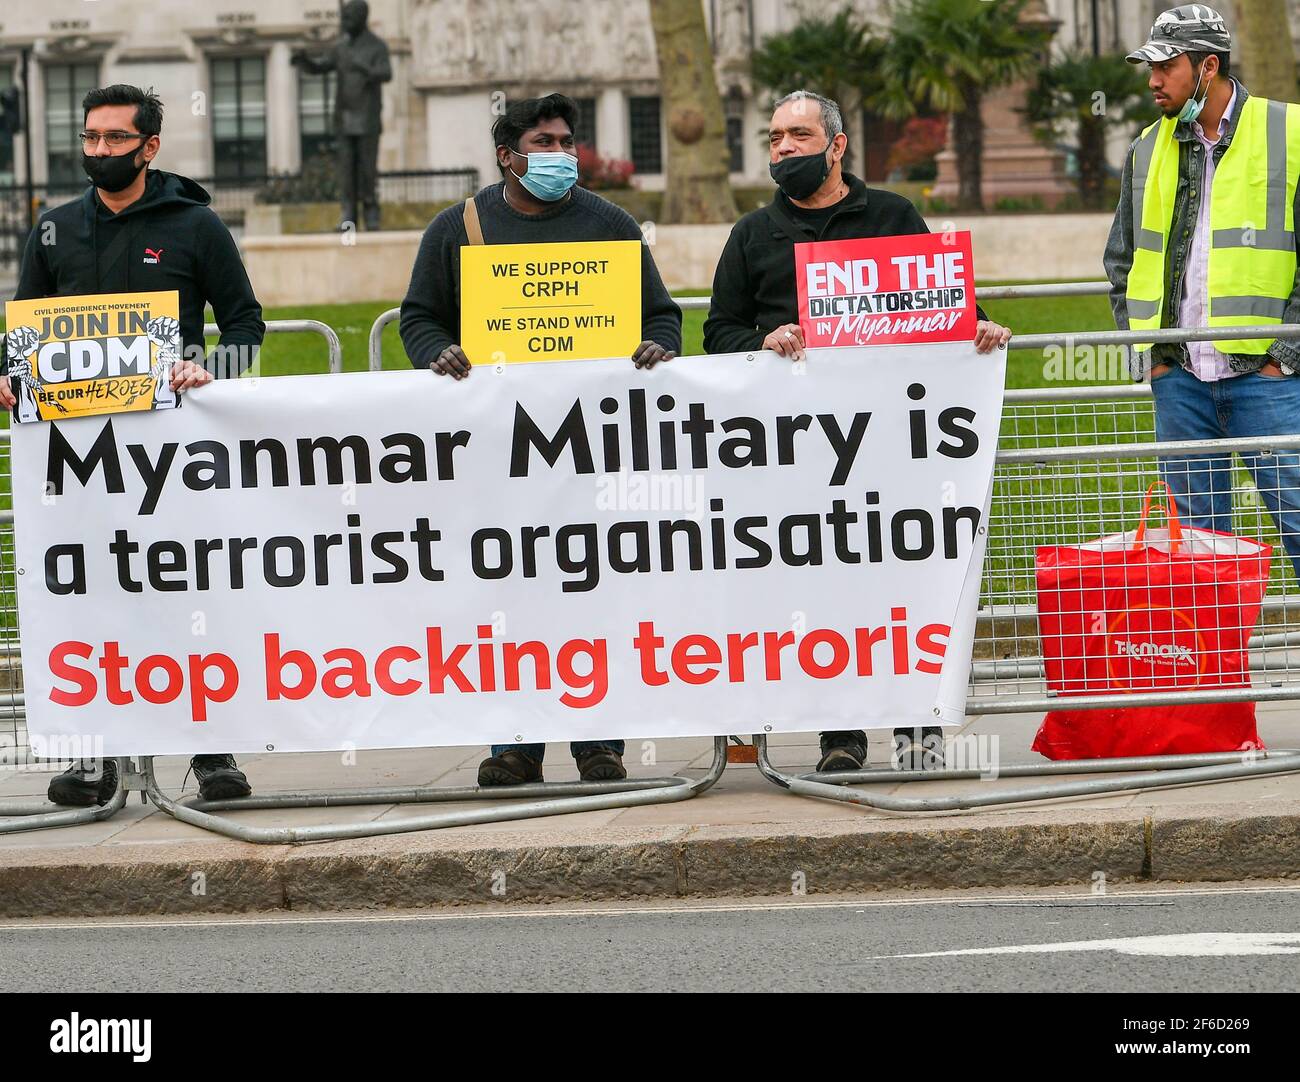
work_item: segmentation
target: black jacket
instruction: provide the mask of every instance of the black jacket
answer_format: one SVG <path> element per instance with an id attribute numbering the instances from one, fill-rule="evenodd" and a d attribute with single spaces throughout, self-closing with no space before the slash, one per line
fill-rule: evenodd
<path id="1" fill-rule="evenodd" d="M 204 305 L 210 303 L 220 330 L 220 346 L 260 347 L 265 331 L 261 308 L 252 290 L 235 242 L 224 224 L 209 207 L 210 196 L 200 185 L 184 177 L 151 169 L 142 198 L 115 216 L 103 206 L 91 185 L 79 199 L 45 212 L 28 239 L 14 300 L 105 293 L 179 291 L 179 319 L 185 358 L 197 359 L 204 355 Z"/>
<path id="2" fill-rule="evenodd" d="M 460 343 L 460 248 L 468 243 L 462 201 L 443 210 L 427 228 L 419 249 L 406 296 L 401 305 L 400 335 L 407 354 L 415 368 L 427 368 L 448 346 Z M 486 244 L 644 240 L 636 221 L 620 207 L 582 188 L 572 188 L 572 198 L 539 215 L 523 215 L 505 203 L 502 182 L 480 190 L 475 199 L 484 239 Z M 681 350 L 682 313 L 663 284 L 647 245 L 642 244 L 642 337 L 678 354 Z"/>
<path id="3" fill-rule="evenodd" d="M 798 323 L 794 244 L 798 241 L 829 241 L 929 233 L 929 228 L 913 204 L 904 197 L 885 190 L 870 189 L 859 179 L 847 173 L 843 176 L 850 189 L 818 236 L 812 225 L 795 217 L 786 196 L 778 190 L 771 204 L 746 214 L 735 224 L 715 270 L 709 314 L 704 326 L 704 350 L 711 354 L 743 352 L 759 349 L 766 335 L 782 324 Z"/>

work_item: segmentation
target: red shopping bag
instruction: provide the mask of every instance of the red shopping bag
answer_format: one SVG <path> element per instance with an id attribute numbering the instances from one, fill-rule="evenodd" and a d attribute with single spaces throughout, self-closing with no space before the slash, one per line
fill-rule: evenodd
<path id="1" fill-rule="evenodd" d="M 1250 686 L 1248 642 L 1259 613 L 1268 578 L 1272 546 L 1223 533 L 1181 527 L 1168 485 L 1158 481 L 1148 489 L 1137 529 L 1075 546 L 1040 546 L 1036 551 L 1038 617 L 1048 689 L 1062 696 Z M 1082 759 L 1243 750 L 1262 747 L 1256 731 L 1254 702 L 1116 708 L 1111 710 L 1057 710 L 1046 714 L 1032 748 L 1050 759 Z M 1148 529 L 1152 492 L 1165 488 L 1167 527 Z"/>

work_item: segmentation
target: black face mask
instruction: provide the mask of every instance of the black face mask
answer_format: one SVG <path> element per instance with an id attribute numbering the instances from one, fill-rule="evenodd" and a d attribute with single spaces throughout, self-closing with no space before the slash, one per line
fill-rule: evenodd
<path id="1" fill-rule="evenodd" d="M 828 163 L 826 153 L 829 147 L 819 153 L 789 156 L 769 165 L 770 175 L 785 195 L 794 200 L 804 200 L 813 195 L 829 176 L 831 167 Z"/>
<path id="2" fill-rule="evenodd" d="M 99 157 L 83 154 L 83 169 L 96 188 L 112 193 L 123 191 L 133 183 L 147 163 L 135 161 L 136 153 Z"/>

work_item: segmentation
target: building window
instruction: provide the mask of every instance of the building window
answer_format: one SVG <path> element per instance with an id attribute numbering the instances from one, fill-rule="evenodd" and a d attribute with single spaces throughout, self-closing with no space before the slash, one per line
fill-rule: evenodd
<path id="1" fill-rule="evenodd" d="M 743 117 L 737 116 L 727 116 L 726 121 L 726 138 L 729 155 L 729 170 L 733 173 L 744 173 L 744 158 L 743 135 L 744 128 Z"/>
<path id="2" fill-rule="evenodd" d="M 84 123 L 82 101 L 87 94 L 98 86 L 98 63 L 53 64 L 45 66 L 47 161 L 48 184 L 52 188 L 79 188 L 87 182 L 81 165 L 82 151 L 79 135 Z"/>
<path id="3" fill-rule="evenodd" d="M 214 58 L 211 62 L 214 153 L 214 177 L 218 180 L 240 180 L 264 177 L 266 172 L 265 60 L 261 57 Z"/>
<path id="4" fill-rule="evenodd" d="M 629 121 L 631 156 L 637 174 L 655 174 L 663 172 L 660 97 L 630 97 L 629 102 Z"/>
<path id="5" fill-rule="evenodd" d="M 334 112 L 337 77 L 334 71 L 315 74 L 299 70 L 299 108 L 301 159 L 304 165 L 317 156 L 333 154 L 335 149 L 334 134 Z"/>
<path id="6" fill-rule="evenodd" d="M 0 108 L 5 109 L 6 115 L 0 119 L 0 184 L 12 184 L 14 180 L 14 144 L 10 125 L 16 122 L 16 118 L 8 115 L 8 108 L 12 107 L 16 111 L 20 106 L 20 100 L 12 89 L 14 85 L 14 68 L 12 64 L 0 64 Z"/>
<path id="7" fill-rule="evenodd" d="M 733 86 L 727 93 L 725 99 L 725 135 L 729 158 L 729 170 L 733 173 L 743 173 L 745 168 L 744 133 L 745 97 L 739 87 Z"/>
<path id="8" fill-rule="evenodd" d="M 596 98 L 575 98 L 577 108 L 576 129 L 574 133 L 576 144 L 591 146 L 595 150 L 597 143 Z"/>

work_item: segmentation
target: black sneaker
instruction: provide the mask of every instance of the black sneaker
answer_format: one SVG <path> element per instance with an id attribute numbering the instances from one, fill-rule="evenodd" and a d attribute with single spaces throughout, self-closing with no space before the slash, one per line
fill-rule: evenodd
<path id="1" fill-rule="evenodd" d="M 823 733 L 820 740 L 821 758 L 817 767 L 817 772 L 849 771 L 862 769 L 867 759 L 867 747 L 865 733 L 861 731 Z"/>
<path id="2" fill-rule="evenodd" d="M 110 758 L 101 760 L 78 760 L 67 770 L 53 778 L 48 786 L 47 797 L 53 803 L 64 806 L 85 807 L 107 804 L 117 790 L 119 773 L 116 760 Z"/>
<path id="3" fill-rule="evenodd" d="M 480 762 L 478 773 L 478 786 L 483 787 L 514 785 L 543 781 L 542 764 L 520 751 L 508 750 L 499 755 L 493 756 Z"/>
<path id="4" fill-rule="evenodd" d="M 575 760 L 582 781 L 616 781 L 625 779 L 627 775 L 621 756 L 611 750 L 594 750 Z"/>
<path id="5" fill-rule="evenodd" d="M 191 759 L 191 769 L 199 785 L 199 797 L 205 801 L 226 800 L 249 796 L 253 791 L 244 773 L 238 769 L 232 754 L 219 755 L 197 755 Z"/>
<path id="6" fill-rule="evenodd" d="M 896 770 L 943 770 L 945 762 L 943 732 L 941 727 L 930 726 L 919 728 L 898 728 L 893 731 L 893 765 Z"/>

